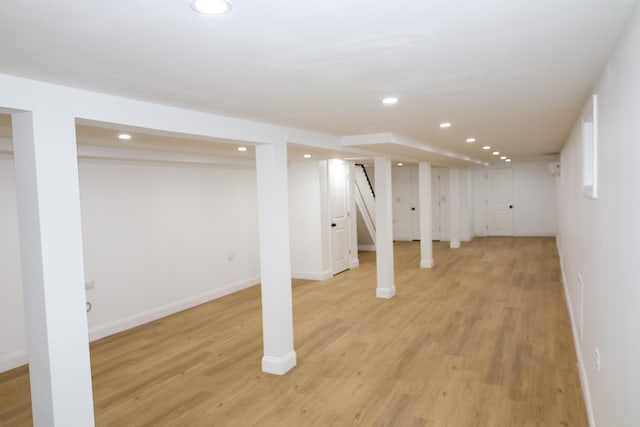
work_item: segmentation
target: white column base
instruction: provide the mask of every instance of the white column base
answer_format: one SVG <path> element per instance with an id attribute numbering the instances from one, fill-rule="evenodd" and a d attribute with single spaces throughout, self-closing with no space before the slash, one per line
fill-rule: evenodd
<path id="1" fill-rule="evenodd" d="M 395 287 L 387 288 L 382 288 L 378 287 L 377 289 L 376 287 L 376 296 L 377 298 L 386 299 L 390 299 L 394 297 L 396 293 L 396 289 Z"/>
<path id="2" fill-rule="evenodd" d="M 433 259 L 428 259 L 426 260 L 421 260 L 420 263 L 420 268 L 432 268 L 433 266 Z"/>
<path id="3" fill-rule="evenodd" d="M 450 241 L 450 248 L 452 249 L 456 249 L 460 248 L 461 244 L 460 241 Z"/>
<path id="4" fill-rule="evenodd" d="M 277 357 L 264 355 L 262 359 L 262 372 L 278 375 L 283 375 L 296 366 L 297 362 L 296 351 L 292 351 L 281 357 Z"/>

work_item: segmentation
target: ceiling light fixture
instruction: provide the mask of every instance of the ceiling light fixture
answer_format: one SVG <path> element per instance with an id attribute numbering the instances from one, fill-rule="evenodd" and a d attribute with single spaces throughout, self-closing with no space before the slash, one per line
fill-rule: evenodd
<path id="1" fill-rule="evenodd" d="M 247 147 L 241 146 L 242 147 L 238 147 L 237 150 L 241 152 L 243 152 L 247 151 Z"/>
<path id="2" fill-rule="evenodd" d="M 466 139 L 467 144 L 468 143 L 472 143 L 476 142 L 476 139 L 474 138 L 470 138 Z"/>
<path id="3" fill-rule="evenodd" d="M 303 157 L 308 159 L 309 158 L 313 157 L 310 155 L 312 154 L 304 154 Z"/>
<path id="4" fill-rule="evenodd" d="M 511 162 L 511 158 L 510 160 L 509 158 L 505 160 L 505 162 L 510 163 Z"/>
<path id="5" fill-rule="evenodd" d="M 119 139 L 122 140 L 131 140 L 132 138 L 133 137 L 129 134 L 125 133 L 120 133 L 118 136 Z"/>
<path id="6" fill-rule="evenodd" d="M 386 105 L 393 105 L 397 103 L 398 102 L 398 98 L 396 97 L 385 97 L 382 101 L 383 104 Z"/>
<path id="7" fill-rule="evenodd" d="M 452 126 L 451 123 L 447 122 L 444 122 L 439 125 L 441 129 L 442 128 L 448 128 Z"/>
<path id="8" fill-rule="evenodd" d="M 491 154 L 495 156 L 500 155 L 500 152 L 499 151 L 495 151 Z"/>
<path id="9" fill-rule="evenodd" d="M 225 14 L 231 11 L 231 3 L 226 0 L 193 0 L 191 3 L 191 7 L 195 12 L 206 15 L 220 15 Z"/>
<path id="10" fill-rule="evenodd" d="M 487 145 L 482 147 L 484 151 L 485 150 L 490 150 L 491 148 L 492 147 Z"/>
<path id="11" fill-rule="evenodd" d="M 505 160 L 508 158 L 505 156 L 501 156 L 500 158 L 501 160 Z"/>
<path id="12" fill-rule="evenodd" d="M 399 166 L 403 166 L 403 163 L 400 162 L 396 165 Z"/>

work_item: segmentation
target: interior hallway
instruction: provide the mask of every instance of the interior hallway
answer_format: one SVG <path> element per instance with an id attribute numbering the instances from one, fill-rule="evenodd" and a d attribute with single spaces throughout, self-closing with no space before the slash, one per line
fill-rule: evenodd
<path id="1" fill-rule="evenodd" d="M 535 237 L 477 238 L 456 250 L 448 249 L 448 242 L 434 243 L 435 268 L 419 270 L 419 242 L 395 242 L 396 297 L 390 300 L 375 299 L 375 253 L 360 253 L 361 266 L 322 282 L 294 281 L 295 346 L 299 365 L 283 377 L 261 373 L 262 341 L 259 285 L 134 329 L 91 343 L 91 349 L 96 425 L 103 426 L 211 426 L 353 425 L 444 426 L 470 426 L 587 425 L 568 314 L 564 299 L 555 239 Z M 32 425 L 27 367 L 0 374 L 0 426 Z"/>

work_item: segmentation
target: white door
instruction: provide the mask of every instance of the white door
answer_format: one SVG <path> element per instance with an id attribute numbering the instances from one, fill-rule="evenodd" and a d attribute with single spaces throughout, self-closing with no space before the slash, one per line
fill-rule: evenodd
<path id="1" fill-rule="evenodd" d="M 411 217 L 410 222 L 411 229 L 410 230 L 410 236 L 411 240 L 420 240 L 420 226 L 419 203 L 419 184 L 418 171 L 413 169 L 410 173 L 410 213 Z"/>
<path id="2" fill-rule="evenodd" d="M 349 252 L 348 215 L 347 188 L 348 171 L 346 162 L 339 160 L 329 160 L 329 187 L 331 234 L 332 262 L 332 273 L 336 274 L 345 270 L 349 269 L 349 261 L 350 257 Z"/>
<path id="3" fill-rule="evenodd" d="M 495 236 L 508 236 L 513 235 L 513 212 L 512 189 L 512 168 L 500 168 L 498 169 L 489 169 L 487 179 L 487 215 L 488 220 L 487 229 L 487 234 Z"/>

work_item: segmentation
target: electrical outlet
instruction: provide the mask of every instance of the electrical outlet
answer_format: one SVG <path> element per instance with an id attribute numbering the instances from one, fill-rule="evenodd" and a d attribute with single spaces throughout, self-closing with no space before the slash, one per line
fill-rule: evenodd
<path id="1" fill-rule="evenodd" d="M 85 284 L 85 288 L 86 290 L 91 289 L 95 287 L 95 281 L 91 280 L 92 281 L 86 281 Z"/>
<path id="2" fill-rule="evenodd" d="M 600 355 L 599 350 L 597 347 L 595 350 L 595 367 L 597 372 L 601 371 L 600 370 Z"/>

